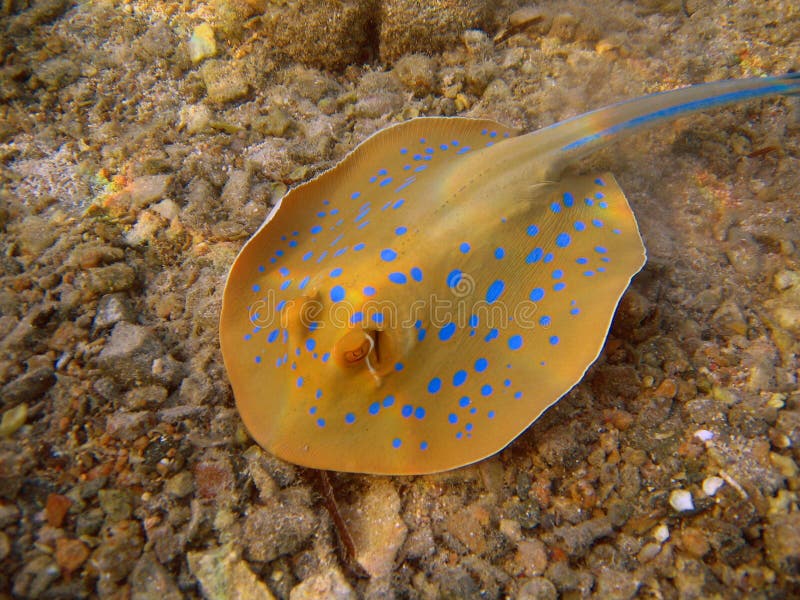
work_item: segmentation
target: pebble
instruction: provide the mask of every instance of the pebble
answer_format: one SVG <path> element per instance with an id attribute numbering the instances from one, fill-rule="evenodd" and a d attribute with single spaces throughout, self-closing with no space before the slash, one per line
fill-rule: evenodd
<path id="1" fill-rule="evenodd" d="M 94 567 L 101 577 L 111 582 L 119 582 L 129 574 L 135 565 L 137 559 L 141 555 L 144 543 L 141 533 L 141 528 L 138 522 L 129 520 L 115 523 L 103 529 L 101 544 L 93 551 L 90 559 Z"/>
<path id="2" fill-rule="evenodd" d="M 10 437 L 20 428 L 24 425 L 27 418 L 28 409 L 27 404 L 23 403 L 3 412 L 0 422 L 0 438 Z"/>
<path id="3" fill-rule="evenodd" d="M 185 105 L 180 111 L 179 118 L 179 127 L 185 127 L 188 134 L 193 135 L 201 133 L 208 129 L 213 116 L 211 109 L 204 104 Z"/>
<path id="4" fill-rule="evenodd" d="M 103 267 L 99 267 L 89 270 L 86 282 L 86 287 L 91 297 L 117 292 L 121 292 L 131 288 L 135 282 L 136 276 L 135 270 L 130 266 L 121 262 Z"/>
<path id="5" fill-rule="evenodd" d="M 206 23 L 203 23 L 194 27 L 191 38 L 188 43 L 189 57 L 194 64 L 197 64 L 208 58 L 214 57 L 217 52 L 216 42 L 212 26 Z"/>
<path id="6" fill-rule="evenodd" d="M 5 560 L 10 553 L 11 549 L 11 542 L 9 536 L 4 532 L 0 530 L 0 561 Z"/>
<path id="7" fill-rule="evenodd" d="M 35 401 L 42 397 L 56 382 L 55 371 L 51 366 L 39 366 L 14 379 L 0 389 L 0 395 L 5 405 Z M 3 418 L 8 414 L 9 428 L 21 418 L 26 418 L 27 406 L 23 408 L 17 407 L 5 412 Z M 9 412 L 16 409 L 17 413 Z"/>
<path id="8" fill-rule="evenodd" d="M 190 471 L 181 471 L 167 480 L 164 486 L 164 492 L 169 495 L 176 498 L 183 498 L 194 492 L 194 482 L 193 477 Z"/>
<path id="9" fill-rule="evenodd" d="M 130 442 L 136 439 L 147 432 L 156 422 L 155 416 L 149 411 L 117 411 L 107 416 L 106 427 L 106 433 L 117 439 Z"/>
<path id="10" fill-rule="evenodd" d="M 795 579 L 800 575 L 800 530 L 800 511 L 769 515 L 763 535 L 767 561 L 772 568 L 785 576 Z"/>
<path id="11" fill-rule="evenodd" d="M 245 556 L 251 560 L 269 562 L 282 555 L 291 554 L 302 548 L 318 526 L 316 515 L 306 506 L 296 501 L 294 496 L 289 496 L 285 503 L 273 502 L 265 506 L 255 506 L 245 520 L 242 540 L 245 550 Z"/>
<path id="12" fill-rule="evenodd" d="M 605 517 L 597 517 L 576 525 L 566 524 L 553 529 L 553 534 L 562 540 L 564 549 L 570 557 L 579 557 L 585 555 L 595 541 L 612 533 L 613 529 L 609 520 Z"/>
<path id="13" fill-rule="evenodd" d="M 54 560 L 48 555 L 39 554 L 32 557 L 28 557 L 22 567 L 14 576 L 12 592 L 15 597 L 30 598 L 39 598 L 49 589 L 51 585 L 61 574 L 60 570 Z"/>
<path id="14" fill-rule="evenodd" d="M 161 200 L 165 197 L 173 181 L 173 175 L 169 174 L 158 174 L 154 175 L 141 175 L 136 177 L 129 187 L 129 191 L 131 199 L 131 208 L 134 210 L 140 210 L 147 207 L 152 204 Z"/>
<path id="15" fill-rule="evenodd" d="M 354 600 L 358 597 L 352 588 L 339 570 L 334 567 L 331 567 L 322 572 L 311 576 L 307 578 L 292 589 L 289 596 L 289 600 L 317 600 L 321 598 L 328 600 Z"/>
<path id="16" fill-rule="evenodd" d="M 724 301 L 712 315 L 712 322 L 720 329 L 721 333 L 728 335 L 745 335 L 747 332 L 747 323 L 741 310 L 734 300 L 729 299 Z"/>
<path id="17" fill-rule="evenodd" d="M 123 383 L 132 383 L 150 379 L 152 375 L 153 363 L 164 352 L 161 343 L 150 328 L 121 321 L 115 324 L 107 343 L 97 358 L 98 366 L 110 376 Z"/>
<path id="18" fill-rule="evenodd" d="M 368 489 L 360 495 L 358 501 L 349 507 L 342 507 L 343 516 L 350 530 L 356 549 L 356 560 L 372 578 L 387 576 L 392 572 L 397 554 L 406 539 L 408 528 L 400 515 L 401 503 L 399 495 L 393 483 L 389 479 L 377 478 L 371 481 Z"/>
<path id="19" fill-rule="evenodd" d="M 145 552 L 138 560 L 128 580 L 131 586 L 130 596 L 132 600 L 180 600 L 184 597 L 175 581 L 165 567 L 160 564 L 152 552 Z"/>
<path id="20" fill-rule="evenodd" d="M 544 577 L 533 577 L 524 581 L 520 587 L 518 592 L 515 597 L 519 600 L 556 600 L 558 597 L 558 592 L 554 584 L 548 579 Z"/>
<path id="21" fill-rule="evenodd" d="M 122 293 L 105 294 L 99 299 L 93 323 L 93 331 L 100 331 L 111 327 L 121 321 L 126 321 L 130 322 L 134 320 L 134 314 L 129 302 L 127 295 Z"/>
<path id="22" fill-rule="evenodd" d="M 98 491 L 98 499 L 101 508 L 106 515 L 107 521 L 112 522 L 125 520 L 130 518 L 133 510 L 132 499 L 128 491 L 117 489 L 102 489 Z"/>
<path id="23" fill-rule="evenodd" d="M 60 538 L 56 540 L 56 547 L 54 555 L 56 562 L 61 570 L 67 574 L 74 572 L 82 566 L 88 558 L 90 553 L 89 549 L 83 541 L 75 539 Z"/>
<path id="24" fill-rule="evenodd" d="M 136 387 L 128 390 L 124 395 L 123 405 L 127 410 L 134 411 L 146 408 L 156 408 L 162 405 L 166 400 L 169 391 L 164 387 L 159 385 L 146 385 L 141 387 Z"/>
<path id="25" fill-rule="evenodd" d="M 203 597 L 207 600 L 227 600 L 233 598 L 240 600 L 273 600 L 274 596 L 269 589 L 253 572 L 245 561 L 241 559 L 233 544 L 227 544 L 219 547 L 198 552 L 189 552 L 187 556 L 190 570 L 199 582 L 203 593 Z"/>
<path id="26" fill-rule="evenodd" d="M 687 490 L 679 489 L 671 491 L 669 498 L 669 502 L 673 509 L 679 512 L 691 511 L 695 509 L 691 492 Z"/>
<path id="27" fill-rule="evenodd" d="M 250 92 L 250 86 L 246 80 L 242 66 L 238 62 L 215 59 L 209 59 L 200 68 L 200 75 L 205 85 L 209 101 L 216 104 L 225 104 L 239 100 L 247 96 Z"/>
<path id="28" fill-rule="evenodd" d="M 410 89 L 417 97 L 422 97 L 433 91 L 436 81 L 436 62 L 431 58 L 423 54 L 410 54 L 399 59 L 395 65 L 394 70 L 398 78 L 406 88 Z"/>
<path id="29" fill-rule="evenodd" d="M 48 524 L 55 528 L 60 528 L 62 525 L 69 509 L 73 503 L 71 499 L 66 496 L 59 494 L 52 493 L 48 495 L 45 505 L 45 516 Z"/>

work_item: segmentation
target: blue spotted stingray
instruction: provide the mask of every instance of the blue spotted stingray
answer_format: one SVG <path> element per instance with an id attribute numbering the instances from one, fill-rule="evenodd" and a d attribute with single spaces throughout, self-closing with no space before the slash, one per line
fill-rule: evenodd
<path id="1" fill-rule="evenodd" d="M 580 380 L 601 350 L 619 299 L 645 262 L 645 251 L 632 210 L 612 174 L 560 177 L 565 166 L 620 135 L 692 112 L 770 95 L 799 93 L 800 77 L 791 75 L 696 85 L 620 103 L 523 135 L 493 121 L 462 118 L 418 118 L 386 129 L 369 138 L 332 169 L 287 193 L 244 247 L 230 271 L 224 295 L 220 331 L 223 356 L 242 419 L 256 441 L 279 458 L 312 468 L 380 474 L 417 474 L 443 471 L 471 463 L 500 451 Z"/>

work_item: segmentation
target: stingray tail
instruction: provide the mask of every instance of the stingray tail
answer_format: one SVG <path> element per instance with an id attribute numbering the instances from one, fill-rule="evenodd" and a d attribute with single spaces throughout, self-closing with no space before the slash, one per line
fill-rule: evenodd
<path id="1" fill-rule="evenodd" d="M 780 76 L 722 81 L 696 85 L 669 91 L 657 93 L 611 105 L 561 122 L 537 132 L 549 136 L 549 146 L 555 150 L 555 165 L 558 170 L 567 164 L 601 147 L 619 135 L 649 127 L 692 113 L 754 99 L 777 95 L 800 95 L 800 73 L 790 73 Z"/>

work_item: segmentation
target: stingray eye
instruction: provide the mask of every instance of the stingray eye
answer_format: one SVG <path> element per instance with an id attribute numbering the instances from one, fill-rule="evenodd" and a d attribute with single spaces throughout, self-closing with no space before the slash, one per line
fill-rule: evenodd
<path id="1" fill-rule="evenodd" d="M 362 330 L 352 330 L 344 335 L 334 346 L 332 354 L 337 363 L 343 366 L 354 366 L 363 361 L 374 347 L 374 340 L 372 336 L 375 332 L 369 332 Z"/>

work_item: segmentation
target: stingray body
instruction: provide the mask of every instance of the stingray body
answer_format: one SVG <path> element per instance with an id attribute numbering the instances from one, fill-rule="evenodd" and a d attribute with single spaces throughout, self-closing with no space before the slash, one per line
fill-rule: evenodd
<path id="1" fill-rule="evenodd" d="M 471 463 L 500 451 L 578 382 L 599 354 L 621 295 L 645 262 L 645 252 L 633 213 L 612 174 L 559 178 L 564 166 L 621 134 L 694 111 L 775 94 L 798 93 L 800 83 L 797 74 L 782 77 L 727 81 L 694 86 L 621 103 L 522 136 L 496 122 L 461 118 L 420 118 L 385 129 L 368 139 L 331 170 L 289 192 L 243 248 L 232 268 L 225 289 L 220 328 L 223 355 L 242 419 L 257 443 L 284 460 L 314 468 L 381 474 L 415 474 L 437 472 Z"/>

